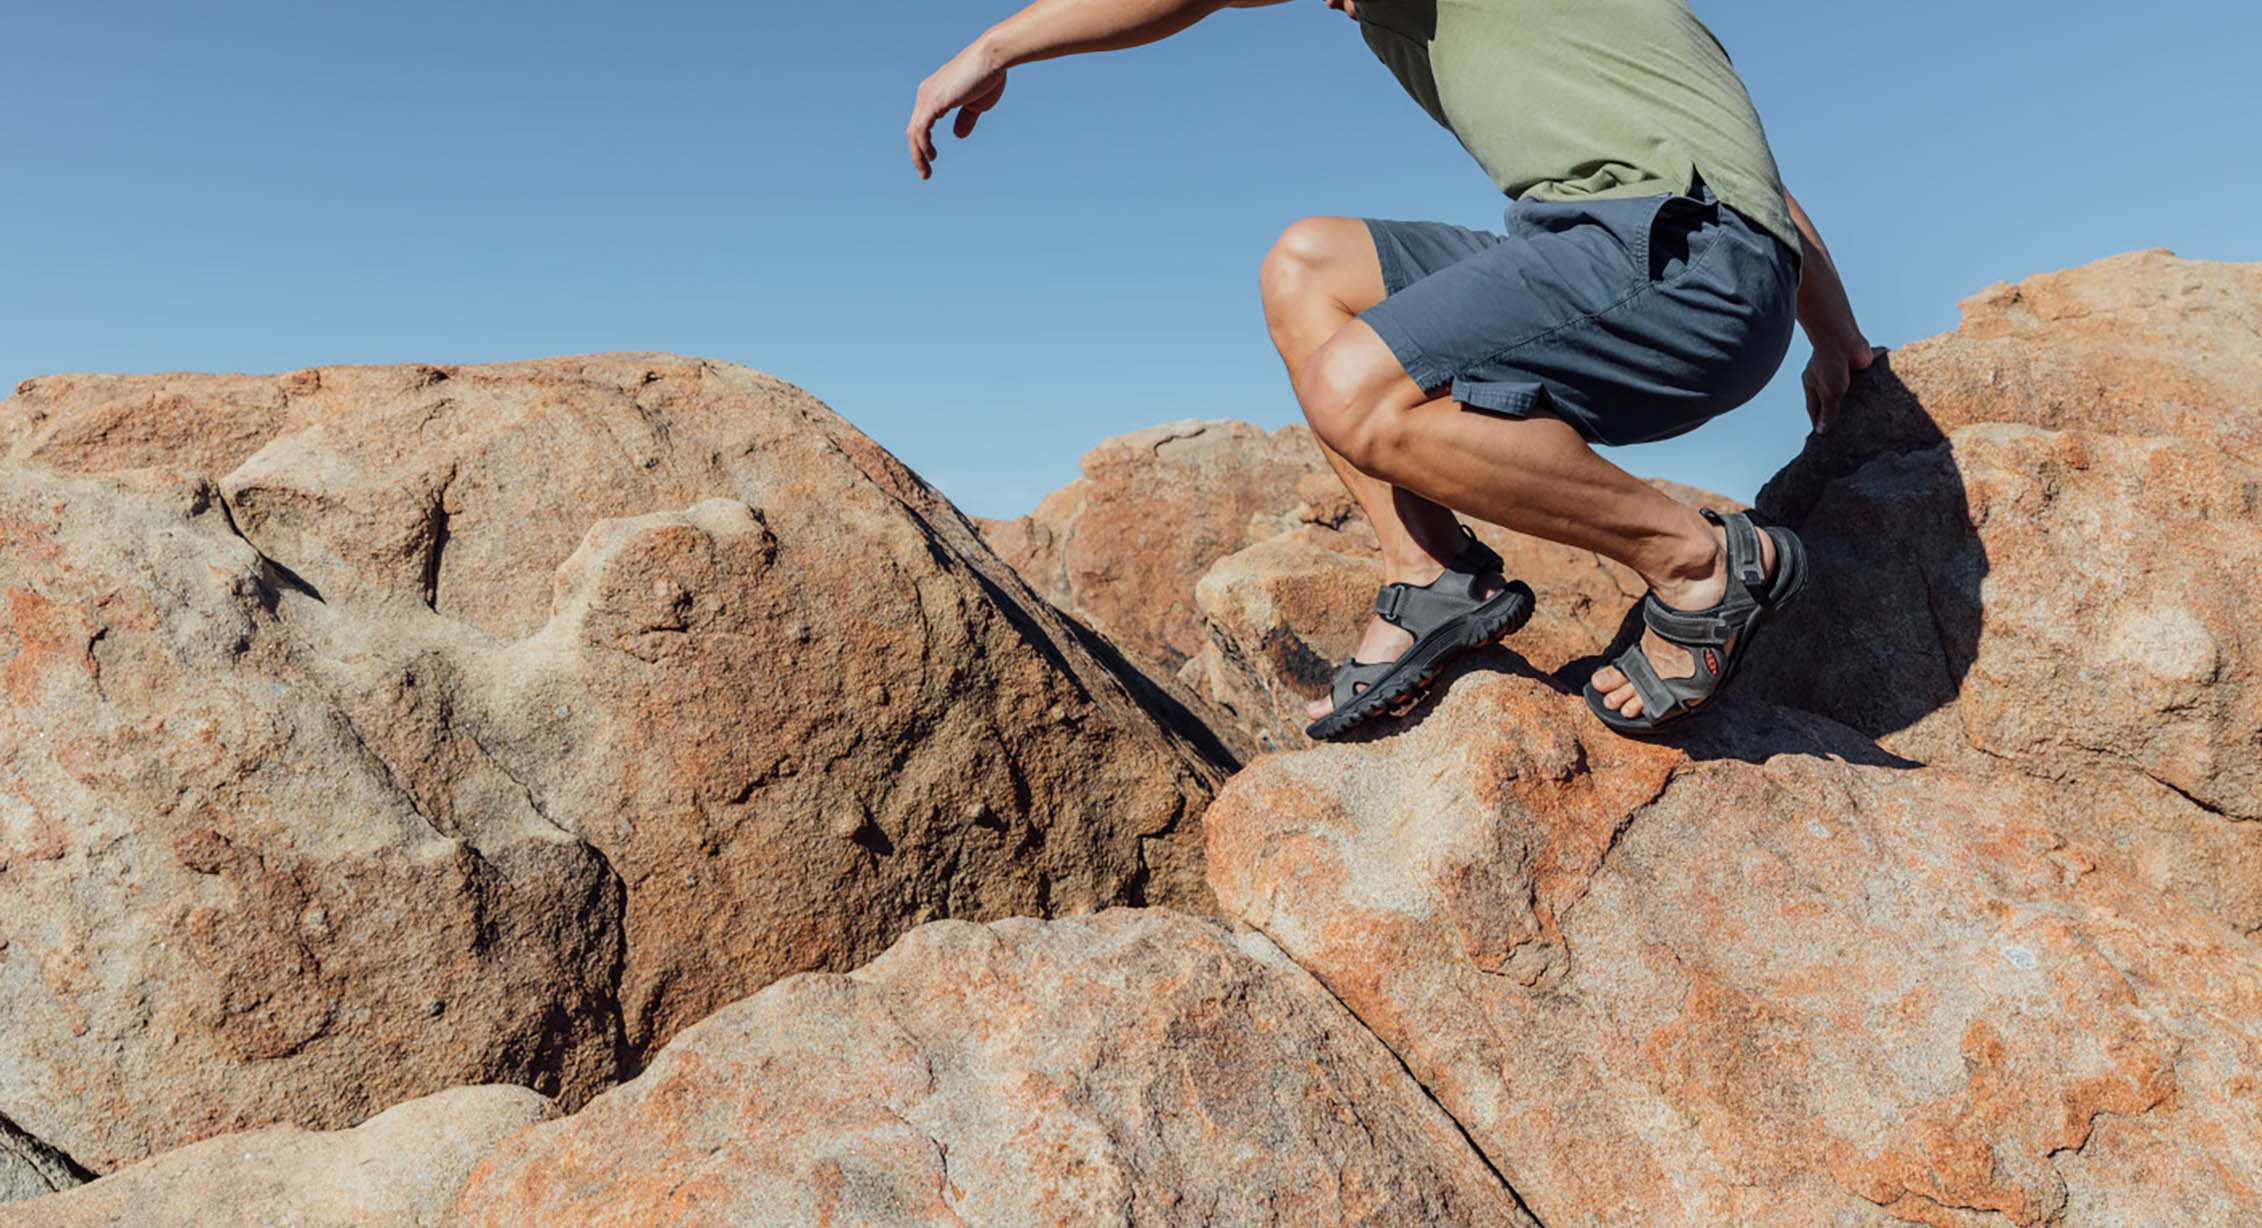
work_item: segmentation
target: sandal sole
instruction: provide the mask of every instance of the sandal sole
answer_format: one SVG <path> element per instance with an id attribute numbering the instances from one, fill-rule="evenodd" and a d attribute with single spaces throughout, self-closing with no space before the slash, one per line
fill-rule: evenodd
<path id="1" fill-rule="evenodd" d="M 1328 740 L 1378 715 L 1402 716 L 1418 704 L 1425 691 L 1442 673 L 1450 658 L 1487 642 L 1502 639 L 1524 626 L 1532 614 L 1537 601 L 1528 584 L 1514 579 L 1490 601 L 1441 626 L 1425 640 L 1416 643 L 1396 662 L 1397 668 L 1357 695 L 1344 709 L 1334 711 L 1307 726 L 1306 735 L 1316 740 Z"/>

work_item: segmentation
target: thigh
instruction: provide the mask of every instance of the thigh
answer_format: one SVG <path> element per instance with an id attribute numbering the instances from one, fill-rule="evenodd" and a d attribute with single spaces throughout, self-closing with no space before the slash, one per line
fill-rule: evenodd
<path id="1" fill-rule="evenodd" d="M 1490 369 L 1502 356 L 1560 339 L 1565 332 L 1616 308 L 1646 280 L 1638 274 L 1633 256 L 1595 226 L 1557 232 L 1524 228 L 1511 238 L 1435 222 L 1402 222 L 1368 219 L 1389 292 L 1384 300 L 1359 315 L 1393 351 L 1407 375 L 1426 389 L 1452 388 L 1454 399 L 1517 415 L 1547 410 L 1539 379 L 1507 377 Z"/>
<path id="2" fill-rule="evenodd" d="M 1748 398 L 1779 361 L 1788 333 L 1780 278 L 1736 275 L 1740 236 L 1704 188 L 1700 197 L 1656 196 L 1573 203 L 1520 203 L 1509 212 L 1513 236 L 1426 271 L 1359 316 L 1386 342 L 1409 377 L 1427 389 L 1447 388 L 1463 404 L 1517 416 L 1549 414 L 1563 418 L 1593 443 L 1624 444 L 1675 435 Z M 1652 238 L 1661 233 L 1670 242 L 1653 252 Z"/>
<path id="3" fill-rule="evenodd" d="M 1377 264 L 1384 295 L 1396 295 L 1424 278 L 1509 242 L 1503 235 L 1442 222 L 1365 218 L 1357 220 L 1363 227 Z"/>

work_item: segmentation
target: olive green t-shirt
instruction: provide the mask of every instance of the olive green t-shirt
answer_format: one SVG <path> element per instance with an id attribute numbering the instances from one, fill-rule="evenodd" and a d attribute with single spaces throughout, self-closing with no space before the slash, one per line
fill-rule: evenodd
<path id="1" fill-rule="evenodd" d="M 1506 195 L 1559 201 L 1686 192 L 1699 172 L 1714 194 L 1798 251 L 1801 246 L 1758 115 L 1725 50 L 1683 0 L 1357 0 L 1356 11 L 1366 42 L 1419 104 L 1456 136 Z"/>

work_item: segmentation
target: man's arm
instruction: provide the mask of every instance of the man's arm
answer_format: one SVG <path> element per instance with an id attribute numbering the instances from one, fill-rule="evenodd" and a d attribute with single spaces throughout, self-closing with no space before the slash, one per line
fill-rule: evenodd
<path id="1" fill-rule="evenodd" d="M 1796 315 L 1814 348 L 1803 377 L 1807 409 L 1816 434 L 1828 434 L 1853 373 L 1870 367 L 1876 353 L 1861 332 L 1837 270 L 1815 226 L 1794 197 L 1786 190 L 1786 204 L 1802 240 L 1802 272 L 1797 294 Z"/>
<path id="2" fill-rule="evenodd" d="M 931 128 L 945 114 L 958 109 L 952 130 L 962 139 L 971 133 L 980 114 L 995 106 L 1003 93 L 1006 70 L 1016 65 L 1073 54 L 1120 49 L 1154 42 L 1184 29 L 1224 7 L 1249 7 L 1283 0 L 1038 0 L 989 29 L 920 85 L 906 133 L 913 161 L 922 179 L 928 177 L 937 154 Z"/>

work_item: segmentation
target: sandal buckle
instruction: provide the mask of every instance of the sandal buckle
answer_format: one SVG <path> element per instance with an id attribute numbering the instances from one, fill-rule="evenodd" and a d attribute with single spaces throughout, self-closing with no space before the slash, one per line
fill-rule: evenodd
<path id="1" fill-rule="evenodd" d="M 1397 624 L 1399 611 L 1405 591 L 1405 585 L 1398 583 L 1382 586 L 1378 591 L 1374 604 L 1374 611 L 1386 621 Z"/>

